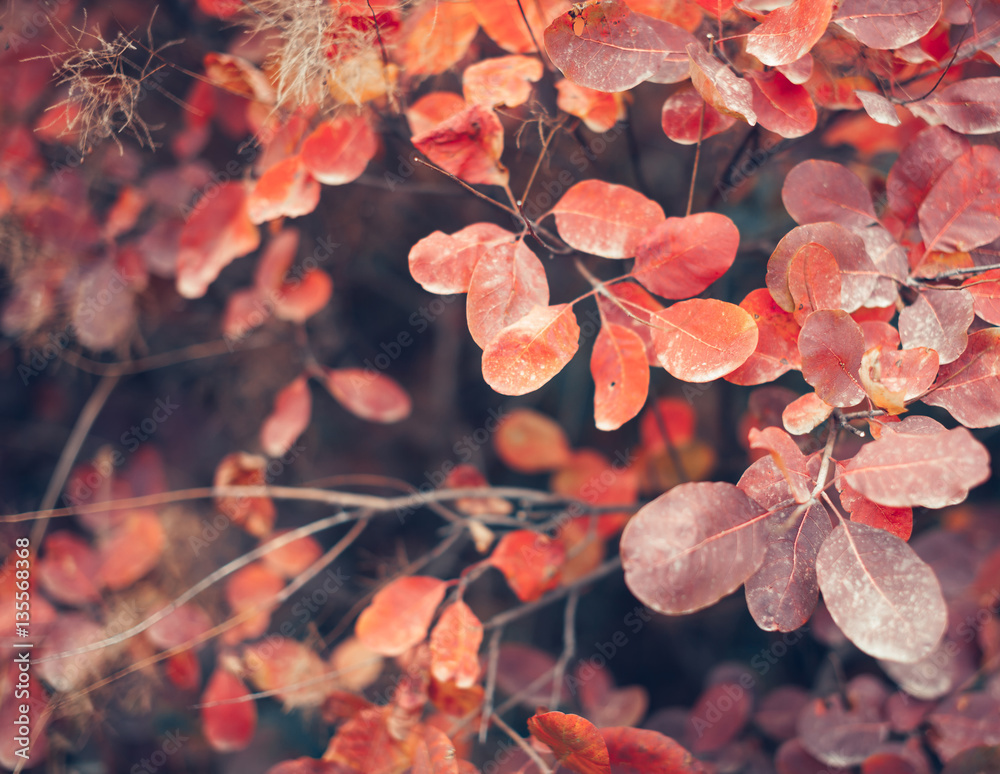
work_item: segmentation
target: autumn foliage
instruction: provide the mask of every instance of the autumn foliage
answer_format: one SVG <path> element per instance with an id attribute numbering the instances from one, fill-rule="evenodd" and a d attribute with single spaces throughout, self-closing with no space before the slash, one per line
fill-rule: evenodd
<path id="1" fill-rule="evenodd" d="M 13 645 L 0 658 L 0 766 L 60 771 L 79 764 L 126 771 L 142 758 L 156 769 L 344 774 L 692 774 L 755 773 L 967 774 L 1000 770 L 1000 524 L 990 483 L 1000 408 L 1000 14 L 989 0 L 726 2 L 722 0 L 416 0 L 202 0 L 153 5 L 67 1 L 9 7 L 0 57 L 0 327 L 12 426 L 4 478 L 0 626 Z M 30 668 L 13 658 L 30 641 Z M 7 731 L 30 726 L 30 745 Z"/>

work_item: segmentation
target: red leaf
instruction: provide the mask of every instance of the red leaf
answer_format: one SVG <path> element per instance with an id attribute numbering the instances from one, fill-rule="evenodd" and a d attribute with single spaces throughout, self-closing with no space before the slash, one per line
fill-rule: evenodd
<path id="1" fill-rule="evenodd" d="M 782 189 L 782 200 L 790 215 L 800 225 L 831 221 L 853 230 L 863 229 L 877 220 L 869 191 L 858 177 L 844 166 L 830 161 L 807 160 L 797 165 L 786 176 Z"/>
<path id="2" fill-rule="evenodd" d="M 242 527 L 249 533 L 258 537 L 269 533 L 273 526 L 276 514 L 273 502 L 269 497 L 237 497 L 216 497 L 216 508 L 234 523 Z M 266 482 L 265 474 L 268 461 L 265 457 L 238 452 L 226 456 L 217 467 L 213 482 L 215 487 L 228 486 L 263 486 Z"/>
<path id="3" fill-rule="evenodd" d="M 632 276 L 652 292 L 669 299 L 683 299 L 699 294 L 727 271 L 735 258 L 739 242 L 739 231 L 728 217 L 714 213 L 702 213 L 681 218 L 669 218 L 649 230 L 636 249 L 636 258 Z"/>
<path id="4" fill-rule="evenodd" d="M 393 728 L 396 733 L 390 733 L 391 706 L 364 708 L 345 722 L 331 740 L 323 756 L 323 760 L 331 762 L 338 766 L 337 772 L 383 774 L 403 772 L 412 765 L 412 752 L 416 743 L 415 734 Z"/>
<path id="5" fill-rule="evenodd" d="M 444 609 L 430 636 L 431 666 L 431 673 L 435 679 L 441 682 L 454 682 L 458 688 L 471 688 L 476 682 L 480 673 L 478 652 L 483 638 L 483 625 L 469 607 L 459 599 Z"/>
<path id="6" fill-rule="evenodd" d="M 936 383 L 930 392 L 922 399 L 924 403 L 944 408 L 965 426 L 975 428 L 994 426 L 1000 424 L 1000 328 L 989 328 L 969 335 L 967 347 L 959 358 L 940 369 Z"/>
<path id="7" fill-rule="evenodd" d="M 501 330 L 525 317 L 535 306 L 546 306 L 549 302 L 549 289 L 544 267 L 535 253 L 520 240 L 514 242 L 497 240 L 493 245 L 483 250 L 471 274 L 468 286 L 467 315 L 470 333 L 477 344 L 485 349 Z"/>
<path id="8" fill-rule="evenodd" d="M 577 774 L 611 774 L 610 762 L 608 750 L 600 731 L 592 724 L 580 716 L 558 712 L 547 712 L 533 716 L 527 720 L 528 729 L 532 736 L 552 749 L 560 763 Z"/>
<path id="9" fill-rule="evenodd" d="M 756 385 L 772 381 L 792 368 L 801 368 L 801 358 L 797 344 L 800 327 L 793 317 L 778 306 L 766 288 L 761 288 L 750 292 L 739 305 L 753 317 L 758 329 L 758 340 L 755 350 L 743 365 L 724 376 L 725 380 L 738 385 Z"/>
<path id="10" fill-rule="evenodd" d="M 847 483 L 870 500 L 883 505 L 898 507 L 919 506 L 938 508 L 956 504 L 967 498 L 970 489 L 987 480 L 990 474 L 988 453 L 966 428 L 958 428 L 917 435 L 904 431 L 908 422 L 903 422 L 895 432 L 886 432 L 877 440 L 864 446 L 848 465 L 844 475 Z"/>
<path id="11" fill-rule="evenodd" d="M 804 435 L 810 432 L 823 422 L 832 414 L 834 407 L 826 403 L 815 393 L 808 393 L 789 403 L 782 412 L 782 425 L 791 435 Z"/>
<path id="12" fill-rule="evenodd" d="M 431 129 L 412 137 L 413 145 L 441 168 L 468 183 L 479 184 L 505 185 L 509 178 L 508 170 L 500 163 L 504 145 L 504 129 L 497 116 L 492 110 L 480 105 L 471 105 L 459 113 L 454 115 Z"/>
<path id="13" fill-rule="evenodd" d="M 672 446 L 681 447 L 689 444 L 695 437 L 696 416 L 693 408 L 688 401 L 677 398 L 659 398 L 643 415 L 640 421 L 640 437 L 643 448 L 650 452 L 666 451 L 667 447 L 661 427 L 665 429 Z"/>
<path id="14" fill-rule="evenodd" d="M 833 0 L 796 0 L 790 5 L 772 10 L 763 23 L 749 33 L 745 50 L 766 65 L 774 66 L 789 64 L 805 56 L 824 33 L 832 15 Z"/>
<path id="15" fill-rule="evenodd" d="M 691 78 L 692 84 L 706 102 L 720 112 L 745 121 L 752 126 L 758 121 L 753 108 L 753 92 L 749 83 L 734 74 L 724 62 L 713 55 L 699 43 L 692 43 L 687 46 L 687 52 L 691 60 Z"/>
<path id="16" fill-rule="evenodd" d="M 943 123 L 952 130 L 969 135 L 989 134 L 1000 131 L 1000 77 L 966 78 L 937 91 L 927 98 L 907 106 L 914 114 L 932 123 Z"/>
<path id="17" fill-rule="evenodd" d="M 211 617 L 203 608 L 194 603 L 189 602 L 181 606 L 150 626 L 145 633 L 150 642 L 157 647 L 166 650 L 183 644 L 203 634 L 212 628 L 214 623 Z"/>
<path id="18" fill-rule="evenodd" d="M 967 331 L 974 318 L 973 298 L 968 291 L 956 288 L 947 290 L 926 290 L 920 293 L 916 301 L 900 312 L 898 323 L 900 337 L 903 348 L 927 347 L 936 351 L 942 365 L 956 360 L 966 348 L 968 341 Z"/>
<path id="19" fill-rule="evenodd" d="M 432 91 L 421 97 L 406 109 L 406 117 L 413 135 L 422 134 L 455 115 L 461 113 L 467 106 L 465 100 L 459 95 L 453 92 L 437 91 Z"/>
<path id="20" fill-rule="evenodd" d="M 660 774 L 703 774 L 705 770 L 692 754 L 673 739 L 653 730 L 627 727 L 612 727 L 600 729 L 608 750 L 612 774 L 649 774 L 653 772 Z"/>
<path id="21" fill-rule="evenodd" d="M 613 128 L 617 122 L 624 119 L 626 114 L 624 101 L 621 94 L 601 92 L 581 86 L 568 79 L 563 79 L 556 82 L 557 98 L 557 108 L 582 120 L 590 131 L 603 133 Z"/>
<path id="22" fill-rule="evenodd" d="M 931 30 L 941 14 L 942 0 L 921 0 L 896 7 L 888 6 L 878 0 L 843 0 L 839 5 L 833 19 L 840 26 L 855 36 L 863 45 L 876 49 L 897 49 L 918 40 Z"/>
<path id="23" fill-rule="evenodd" d="M 649 367 L 644 343 L 637 333 L 628 328 L 610 323 L 605 323 L 595 341 L 591 361 L 591 372 L 595 382 L 595 426 L 599 429 L 608 431 L 617 429 L 639 413 L 646 401 L 649 384 Z"/>
<path id="24" fill-rule="evenodd" d="M 759 505 L 773 514 L 773 520 L 779 525 L 769 535 L 763 561 L 760 568 L 746 580 L 746 596 L 748 608 L 757 624 L 764 630 L 793 631 L 810 619 L 818 600 L 818 587 L 815 570 L 815 560 L 822 543 L 833 528 L 825 506 L 815 503 L 804 509 L 798 506 L 788 480 L 793 481 L 798 489 L 812 491 L 819 468 L 818 459 L 813 455 L 805 468 L 784 475 L 770 455 L 754 462 L 736 485 Z"/>
<path id="25" fill-rule="evenodd" d="M 809 486 L 802 479 L 809 480 L 810 475 L 807 469 L 806 458 L 790 435 L 778 427 L 771 426 L 763 429 L 751 428 L 748 435 L 750 449 L 763 449 L 767 451 L 785 479 L 796 502 L 800 504 L 805 503 L 812 498 Z"/>
<path id="26" fill-rule="evenodd" d="M 853 406 L 864 398 L 866 394 L 860 383 L 859 371 L 864 350 L 864 338 L 860 327 L 845 311 L 839 310 L 819 310 L 807 317 L 799 336 L 799 347 L 802 357 L 802 373 L 805 380 L 814 387 L 818 396 L 825 402 L 835 407 Z"/>
<path id="27" fill-rule="evenodd" d="M 225 183 L 204 196 L 195 207 L 183 228 L 177 262 L 176 277 L 178 293 L 187 298 L 197 298 L 204 295 L 208 287 L 223 269 L 236 258 L 253 251 L 259 246 L 259 232 L 248 216 L 246 190 L 241 182 Z"/>
<path id="28" fill-rule="evenodd" d="M 426 638 L 435 613 L 447 590 L 447 584 L 439 579 L 426 576 L 408 576 L 394 580 L 377 592 L 370 603 L 359 615 L 355 629 L 356 636 L 370 650 L 385 656 L 399 656 Z"/>
<path id="29" fill-rule="evenodd" d="M 98 574 L 101 559 L 87 541 L 72 532 L 61 530 L 45 536 L 42 554 L 34 568 L 40 586 L 54 601 L 71 606 L 81 606 L 100 600 L 100 590 Z M 14 590 L 12 586 L 10 599 L 14 598 Z M 15 577 L 12 571 L 9 577 Z"/>
<path id="30" fill-rule="evenodd" d="M 933 349 L 919 348 L 899 350 L 892 346 L 880 345 L 867 351 L 863 357 L 859 376 L 864 389 L 875 405 L 895 415 L 905 411 L 905 404 L 923 394 L 932 384 L 938 371 L 939 363 L 938 355 Z"/>
<path id="31" fill-rule="evenodd" d="M 411 774 L 459 774 L 459 762 L 456 758 L 456 751 L 454 746 L 443 731 L 428 725 L 422 729 L 422 737 L 417 743 Z"/>
<path id="32" fill-rule="evenodd" d="M 852 521 L 883 529 L 905 541 L 911 536 L 913 519 L 912 507 L 893 507 L 881 505 L 870 500 L 855 490 L 842 477 L 837 479 L 837 485 L 841 501 L 845 509 L 850 513 Z"/>
<path id="33" fill-rule="evenodd" d="M 816 107 L 809 93 L 803 86 L 793 83 L 782 73 L 775 71 L 765 73 L 750 70 L 745 72 L 753 91 L 753 109 L 761 126 L 786 138 L 796 138 L 808 134 L 816 127 L 817 119 Z"/>
<path id="34" fill-rule="evenodd" d="M 913 663 L 927 655 L 936 647 L 947 627 L 947 609 L 935 574 L 903 540 L 883 530 L 852 522 L 842 522 L 823 543 L 816 564 L 817 578 L 827 607 L 834 620 L 847 637 L 864 652 L 877 658 Z"/>
<path id="35" fill-rule="evenodd" d="M 333 284 L 328 274 L 318 269 L 308 269 L 301 276 L 283 284 L 273 298 L 275 318 L 301 324 L 325 307 L 329 300 L 333 289 Z"/>
<path id="36" fill-rule="evenodd" d="M 708 687 L 695 703 L 688 718 L 686 739 L 691 740 L 691 749 L 696 753 L 702 753 L 718 750 L 735 739 L 750 718 L 752 702 L 752 697 L 743 686 L 735 682 L 721 682 Z"/>
<path id="37" fill-rule="evenodd" d="M 949 764 L 949 774 L 955 758 L 964 751 L 984 745 L 997 746 L 1000 742 L 1000 700 L 989 694 L 977 692 L 964 692 L 946 699 L 927 717 L 932 730 L 928 736 L 936 753 Z M 966 774 L 966 770 L 960 770 L 955 774 Z M 971 767 L 968 772 L 975 771 Z"/>
<path id="38" fill-rule="evenodd" d="M 649 78 L 656 73 L 667 52 L 659 36 L 646 18 L 631 11 L 625 3 L 618 0 L 599 0 L 592 4 L 571 10 L 555 19 L 544 32 L 544 46 L 551 60 L 566 77 L 582 86 L 604 92 L 619 92 L 628 90 Z"/>
<path id="39" fill-rule="evenodd" d="M 737 588 L 758 569 L 764 557 L 766 535 L 763 509 L 733 485 L 725 483 L 684 483 L 670 490 L 642 508 L 626 526 L 621 539 L 621 551 L 626 583 L 639 600 L 658 612 L 674 615 L 692 612 L 711 605 Z"/>
<path id="40" fill-rule="evenodd" d="M 993 269 L 967 279 L 964 284 L 967 290 L 972 294 L 975 314 L 983 320 L 993 325 L 1000 325 L 1000 269 Z"/>
<path id="41" fill-rule="evenodd" d="M 496 431 L 494 445 L 498 456 L 512 470 L 527 473 L 535 473 L 557 469 L 570 460 L 570 446 L 562 427 L 552 419 L 531 409 L 517 408 L 501 419 Z"/>
<path id="42" fill-rule="evenodd" d="M 935 183 L 954 161 L 967 152 L 970 146 L 966 139 L 943 127 L 930 127 L 919 134 L 905 146 L 889 172 L 886 183 L 888 210 L 905 224 L 910 224 L 917 215 L 917 210 Z"/>
<path id="43" fill-rule="evenodd" d="M 467 293 L 475 265 L 489 249 L 515 240 L 512 233 L 491 223 L 475 223 L 449 235 L 436 231 L 420 240 L 409 252 L 409 268 L 414 279 L 429 292 L 440 294 Z"/>
<path id="44" fill-rule="evenodd" d="M 896 105 L 880 93 L 859 89 L 854 92 L 867 114 L 875 121 L 881 124 L 895 127 L 901 124 Z"/>
<path id="45" fill-rule="evenodd" d="M 311 213 L 319 203 L 320 195 L 320 185 L 308 172 L 300 155 L 294 155 L 283 160 L 268 169 L 256 182 L 248 196 L 246 206 L 248 217 L 252 223 L 258 224 L 284 217 L 294 218 Z"/>
<path id="46" fill-rule="evenodd" d="M 245 749 L 251 743 L 257 724 L 257 715 L 256 704 L 252 701 L 237 701 L 200 708 L 205 737 L 212 749 L 218 752 L 227 753 Z M 202 704 L 244 699 L 249 696 L 249 692 L 241 680 L 226 669 L 217 667 L 200 699 Z"/>
<path id="47" fill-rule="evenodd" d="M 918 210 L 920 232 L 927 251 L 955 252 L 966 251 L 993 241 L 1000 235 L 1000 220 L 995 216 L 1000 209 L 1000 150 L 989 146 L 976 146 L 953 162 L 934 183 Z"/>
<path id="48" fill-rule="evenodd" d="M 789 267 L 796 252 L 810 241 L 821 245 L 832 253 L 840 269 L 841 277 L 841 300 L 838 308 L 851 312 L 857 310 L 870 299 L 880 277 L 879 271 L 868 254 L 864 240 L 841 225 L 830 222 L 822 222 L 800 226 L 792 230 L 778 243 L 768 262 L 766 284 L 777 304 L 788 312 L 796 308 L 788 286 Z"/>
<path id="49" fill-rule="evenodd" d="M 562 543 L 530 530 L 517 530 L 503 536 L 498 543 L 488 561 L 504 574 L 510 588 L 523 603 L 537 599 L 557 585 L 561 568 L 567 557 Z"/>
<path id="50" fill-rule="evenodd" d="M 507 395 L 522 395 L 540 388 L 559 372 L 573 357 L 579 346 L 580 329 L 570 303 L 551 306 L 536 306 L 522 319 L 502 329 L 485 348 L 483 354 L 483 373 L 485 381 L 497 392 Z"/>
<path id="51" fill-rule="evenodd" d="M 310 420 L 312 404 L 307 377 L 301 375 L 283 388 L 276 396 L 273 410 L 264 422 L 260 432 L 260 441 L 265 453 L 272 457 L 279 457 L 285 453 L 308 426 Z"/>
<path id="52" fill-rule="evenodd" d="M 524 103 L 530 98 L 532 90 L 531 83 L 539 80 L 543 75 L 544 67 L 538 58 L 524 56 L 507 56 L 487 59 L 475 63 L 466 68 L 462 75 L 463 94 L 468 104 L 481 104 L 491 108 L 500 105 L 515 107 Z"/>
<path id="53" fill-rule="evenodd" d="M 691 86 L 683 86 L 671 94 L 663 104 L 661 116 L 661 125 L 667 137 L 676 143 L 688 145 L 698 143 L 699 137 L 703 140 L 727 130 L 735 124 L 736 120 L 732 116 L 721 113 L 703 100 L 700 94 Z"/>
<path id="54" fill-rule="evenodd" d="M 135 510 L 130 513 L 123 522 L 117 525 L 102 539 L 99 552 L 101 563 L 97 576 L 102 584 L 113 590 L 126 589 L 152 570 L 158 563 L 166 542 L 166 536 L 159 515 L 153 510 Z"/>
<path id="55" fill-rule="evenodd" d="M 675 378 L 693 382 L 707 382 L 729 373 L 744 363 L 755 350 L 758 338 L 758 330 L 752 316 L 738 306 L 714 299 L 693 299 L 679 302 L 655 315 L 653 336 L 660 364 Z"/>
<path id="56" fill-rule="evenodd" d="M 620 282 L 605 286 L 605 293 L 597 294 L 597 302 L 606 322 L 628 328 L 640 336 L 645 346 L 647 362 L 651 365 L 658 365 L 653 337 L 653 313 L 663 310 L 663 306 L 638 284 L 627 282 Z"/>
<path id="57" fill-rule="evenodd" d="M 393 423 L 403 420 L 410 415 L 412 404 L 409 395 L 396 381 L 381 373 L 374 373 L 370 369 L 352 368 L 326 369 L 326 379 L 325 384 L 330 393 L 345 409 L 365 420 L 383 423 Z"/>
<path id="58" fill-rule="evenodd" d="M 842 291 L 839 267 L 832 253 L 824 247 L 816 243 L 809 243 L 796 250 L 788 266 L 788 289 L 795 305 L 793 312 L 794 318 L 801 325 L 811 313 L 820 309 L 839 309 Z"/>
<path id="59" fill-rule="evenodd" d="M 665 217 L 661 207 L 633 189 L 596 180 L 586 180 L 572 186 L 552 209 L 560 236 L 574 249 L 608 258 L 628 258 L 633 256 L 649 230 L 662 223 Z"/>

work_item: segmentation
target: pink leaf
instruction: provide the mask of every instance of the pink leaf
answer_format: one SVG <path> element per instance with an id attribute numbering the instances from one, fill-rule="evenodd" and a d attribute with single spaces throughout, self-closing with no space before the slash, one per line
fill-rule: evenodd
<path id="1" fill-rule="evenodd" d="M 966 348 L 968 340 L 967 331 L 974 318 L 973 298 L 967 290 L 955 288 L 948 290 L 937 290 L 931 289 L 921 292 L 914 303 L 904 308 L 899 315 L 898 325 L 901 342 L 904 349 L 927 347 L 937 352 L 940 364 L 947 364 L 957 359 Z"/>
<path id="2" fill-rule="evenodd" d="M 409 268 L 414 279 L 429 292 L 440 294 L 464 293 L 468 291 L 474 268 L 482 256 L 491 248 L 514 240 L 514 235 L 505 229 L 490 223 L 475 223 L 449 235 L 436 231 L 420 240 L 409 252 Z"/>
<path id="3" fill-rule="evenodd" d="M 749 83 L 732 72 L 726 64 L 708 51 L 699 43 L 690 43 L 686 49 L 691 60 L 691 76 L 692 84 L 706 102 L 717 110 L 745 121 L 752 126 L 756 124 L 757 118 L 753 108 L 753 92 Z"/>
<path id="4" fill-rule="evenodd" d="M 549 301 L 549 288 L 544 268 L 537 255 L 522 241 L 501 242 L 484 250 L 471 274 L 468 288 L 467 315 L 470 334 L 480 347 L 485 348 L 501 330 L 525 317 L 533 307 L 547 305 Z"/>
<path id="5" fill-rule="evenodd" d="M 596 180 L 588 180 L 573 185 L 552 209 L 560 236 L 574 249 L 608 258 L 628 258 L 634 255 L 648 231 L 662 223 L 665 217 L 661 207 L 633 189 Z"/>
<path id="6" fill-rule="evenodd" d="M 1000 218 L 995 217 L 1000 207 L 1000 150 L 989 146 L 976 146 L 960 157 L 942 173 L 928 193 L 918 211 L 920 232 L 927 250 L 950 252 L 966 251 L 988 243 L 1000 236 Z"/>
<path id="7" fill-rule="evenodd" d="M 676 378 L 693 382 L 707 382 L 733 371 L 745 362 L 755 350 L 758 338 L 758 329 L 751 315 L 738 306 L 714 299 L 693 299 L 679 302 L 655 315 L 653 336 L 660 364 Z"/>
<path id="8" fill-rule="evenodd" d="M 923 398 L 923 402 L 946 409 L 963 425 L 974 428 L 989 427 L 1000 424 L 1000 328 L 989 328 L 969 335 L 967 348 L 958 359 L 940 369 L 936 383 L 928 394 Z"/>
<path id="9" fill-rule="evenodd" d="M 828 161 L 808 160 L 797 165 L 786 176 L 782 189 L 782 200 L 789 213 L 798 224 L 803 225 L 825 221 L 832 221 L 853 230 L 862 229 L 877 221 L 870 193 L 860 179 L 843 165 Z"/>
<path id="10" fill-rule="evenodd" d="M 941 14 L 942 0 L 916 0 L 894 7 L 888 7 L 879 0 L 842 0 L 832 20 L 855 36 L 863 45 L 876 49 L 897 49 L 918 40 L 931 30 Z"/>
<path id="11" fill-rule="evenodd" d="M 770 13 L 762 24 L 750 32 L 745 49 L 766 65 L 774 66 L 790 64 L 807 54 L 824 33 L 832 15 L 833 0 L 795 0 L 792 4 L 777 8 Z"/>
<path id="12" fill-rule="evenodd" d="M 631 591 L 646 605 L 662 613 L 674 615 L 692 612 L 711 605 L 740 586 L 762 564 L 765 548 L 765 511 L 735 486 L 725 483 L 685 483 L 677 486 L 641 509 L 627 524 L 621 539 L 621 551 L 626 583 Z"/>
<path id="13" fill-rule="evenodd" d="M 280 457 L 288 450 L 309 424 L 312 406 L 307 377 L 302 374 L 286 386 L 277 394 L 272 412 L 265 421 L 260 432 L 261 445 L 267 455 L 273 457 Z"/>
<path id="14" fill-rule="evenodd" d="M 847 637 L 864 652 L 877 658 L 912 663 L 927 655 L 937 646 L 947 627 L 947 610 L 938 581 L 932 569 L 921 560 L 906 543 L 886 531 L 853 522 L 842 522 L 824 542 L 817 559 L 816 567 L 818 582 L 828 609 L 834 620 Z"/>
<path id="15" fill-rule="evenodd" d="M 865 397 L 859 374 L 864 348 L 864 338 L 860 327 L 845 311 L 839 310 L 817 310 L 806 319 L 799 336 L 799 347 L 802 357 L 802 374 L 806 381 L 815 388 L 817 395 L 825 402 L 836 407 L 853 406 Z"/>
<path id="16" fill-rule="evenodd" d="M 408 394 L 397 382 L 384 374 L 372 372 L 368 369 L 354 368 L 326 369 L 326 387 L 334 398 L 345 408 L 352 413 L 366 420 L 383 423 L 392 423 L 400 421 L 409 416 L 412 405 Z"/>

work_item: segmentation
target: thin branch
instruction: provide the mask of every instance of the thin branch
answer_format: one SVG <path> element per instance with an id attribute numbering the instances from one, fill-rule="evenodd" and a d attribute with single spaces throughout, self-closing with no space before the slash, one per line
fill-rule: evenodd
<path id="1" fill-rule="evenodd" d="M 562 685 L 569 660 L 573 657 L 576 647 L 575 627 L 576 615 L 579 599 L 579 588 L 572 590 L 567 600 L 564 612 L 563 639 L 563 649 L 553 671 L 552 684 L 552 690 L 549 705 L 551 709 L 559 706 L 562 693 Z"/>
<path id="2" fill-rule="evenodd" d="M 104 375 L 83 408 L 71 433 L 65 444 L 41 502 L 40 512 L 44 513 L 51 510 L 70 473 L 82 446 L 96 419 L 119 380 L 119 375 Z M 48 517 L 42 516 L 31 529 L 30 542 L 32 554 L 36 554 L 47 526 Z"/>
<path id="3" fill-rule="evenodd" d="M 71 350 L 66 350 L 60 353 L 60 357 L 75 368 L 92 374 L 124 376 L 130 375 L 191 361 L 233 353 L 230 343 L 224 340 L 200 343 L 135 360 L 104 363 L 83 356 Z M 271 346 L 270 342 L 251 345 L 247 345 L 246 349 L 253 349 Z"/>
<path id="4" fill-rule="evenodd" d="M 618 556 L 604 562 L 597 569 L 565 586 L 563 586 L 532 602 L 523 604 L 492 617 L 483 623 L 484 631 L 504 626 L 537 610 L 547 606 L 571 593 L 576 589 L 621 569 L 621 557 Z"/>
<path id="5" fill-rule="evenodd" d="M 516 218 L 521 219 L 520 214 L 514 209 L 477 190 L 453 174 L 434 164 L 423 160 L 414 155 L 413 160 L 418 163 L 430 168 L 450 178 L 464 188 L 478 197 L 498 207 Z"/>
<path id="6" fill-rule="evenodd" d="M 498 725 L 502 730 L 510 736 L 513 740 L 537 766 L 540 774 L 552 774 L 552 770 L 540 756 L 538 752 L 524 739 L 518 734 L 498 715 L 494 715 L 492 721 Z"/>
<path id="7" fill-rule="evenodd" d="M 707 103 L 703 101 L 699 121 L 698 139 L 697 141 L 686 210 L 686 216 L 690 216 L 692 208 L 698 169 L 700 158 L 700 154 L 703 136 L 704 124 Z"/>
<path id="8" fill-rule="evenodd" d="M 497 627 L 490 637 L 488 648 L 487 671 L 479 734 L 479 744 L 485 744 L 489 721 L 493 713 L 493 706 L 495 696 L 499 657 L 499 647 L 503 632 L 503 627 Z M 452 735 L 458 731 L 460 727 L 452 729 Z"/>

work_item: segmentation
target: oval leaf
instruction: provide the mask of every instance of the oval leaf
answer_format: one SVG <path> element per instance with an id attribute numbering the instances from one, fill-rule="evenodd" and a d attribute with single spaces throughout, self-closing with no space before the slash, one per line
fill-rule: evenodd
<path id="1" fill-rule="evenodd" d="M 660 364 L 674 377 L 688 382 L 707 382 L 725 375 L 742 365 L 755 350 L 758 338 L 758 329 L 751 315 L 739 306 L 714 299 L 692 299 L 679 302 L 655 315 L 653 336 Z"/>
<path id="2" fill-rule="evenodd" d="M 860 327 L 845 310 L 817 310 L 806 319 L 799 336 L 799 348 L 802 358 L 802 374 L 805 380 L 815 388 L 817 396 L 833 407 L 853 406 L 865 397 L 859 373 L 864 352 L 864 336 Z"/>
<path id="3" fill-rule="evenodd" d="M 574 249 L 608 258 L 628 258 L 633 256 L 648 231 L 663 222 L 665 217 L 661 207 L 633 189 L 596 180 L 588 180 L 573 185 L 550 211 L 555 215 L 557 228 L 562 239 Z"/>
<path id="4" fill-rule="evenodd" d="M 392 423 L 400 421 L 409 416 L 412 406 L 410 396 L 396 381 L 383 374 L 375 372 L 371 369 L 351 368 L 325 369 L 326 374 L 325 385 L 333 397 L 348 411 L 365 420 L 383 423 Z"/>
<path id="5" fill-rule="evenodd" d="M 260 433 L 260 441 L 265 453 L 272 457 L 279 457 L 285 453 L 308 426 L 311 415 L 311 396 L 306 375 L 301 375 L 281 390 L 275 398 L 274 408 L 263 424 Z"/>
<path id="6" fill-rule="evenodd" d="M 577 774 L 611 774 L 610 760 L 607 746 L 599 730 L 587 720 L 577 715 L 554 712 L 546 712 L 534 716 L 528 719 L 527 723 L 529 731 L 533 737 L 549 747 L 561 764 Z"/>
<path id="7" fill-rule="evenodd" d="M 817 558 L 816 567 L 818 582 L 828 609 L 838 626 L 850 640 L 864 652 L 877 658 L 903 662 L 914 662 L 929 654 L 938 644 L 947 627 L 947 610 L 938 581 L 932 569 L 920 559 L 906 543 L 886 531 L 853 522 L 842 522 L 824 542 Z"/>
<path id="8" fill-rule="evenodd" d="M 486 347 L 483 353 L 483 373 L 485 381 L 497 392 L 507 395 L 522 395 L 540 388 L 563 369 L 575 354 L 579 345 L 580 329 L 570 303 L 551 306 L 537 306 L 519 321 L 503 329 Z"/>
<path id="9" fill-rule="evenodd" d="M 605 322 L 595 341 L 591 361 L 591 372 L 595 382 L 595 396 L 594 400 L 595 426 L 599 429 L 609 431 L 616 429 L 637 415 L 645 403 L 647 397 L 650 377 L 645 345 L 639 335 L 629 328 Z"/>
<path id="10" fill-rule="evenodd" d="M 658 612 L 674 615 L 692 612 L 711 605 L 737 588 L 757 570 L 764 558 L 766 532 L 764 524 L 766 512 L 738 488 L 728 483 L 684 483 L 672 489 L 641 509 L 627 524 L 621 539 L 621 551 L 626 583 L 639 600 Z"/>
<path id="11" fill-rule="evenodd" d="M 470 333 L 480 347 L 485 348 L 502 329 L 522 319 L 536 306 L 546 306 L 549 301 L 549 289 L 544 267 L 534 252 L 520 240 L 515 242 L 503 241 L 483 250 L 472 272 L 468 285 L 467 316 Z"/>
<path id="12" fill-rule="evenodd" d="M 448 585 L 440 579 L 425 576 L 398 577 L 375 594 L 370 604 L 359 615 L 355 629 L 356 637 L 370 650 L 385 656 L 398 656 L 425 639 L 436 610 L 443 599 Z"/>

